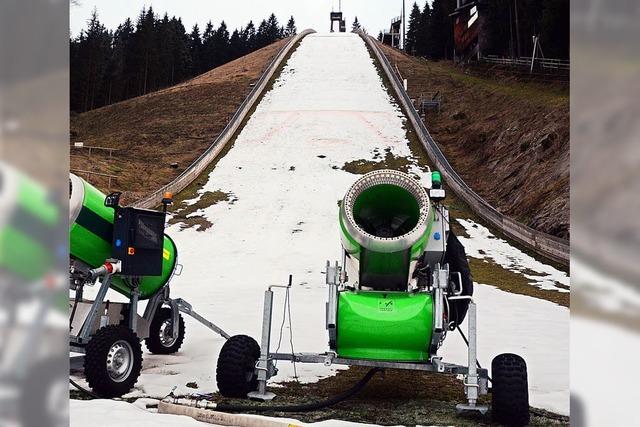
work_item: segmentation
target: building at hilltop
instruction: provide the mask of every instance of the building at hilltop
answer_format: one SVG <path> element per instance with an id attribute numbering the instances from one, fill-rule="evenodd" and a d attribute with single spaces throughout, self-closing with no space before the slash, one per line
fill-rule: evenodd
<path id="1" fill-rule="evenodd" d="M 465 62 L 475 58 L 480 58 L 484 49 L 488 42 L 486 33 L 484 29 L 485 18 L 483 12 L 485 3 L 481 0 L 457 0 L 457 6 L 454 12 L 450 15 L 454 20 L 454 36 L 455 58 L 457 62 Z"/>
<path id="2" fill-rule="evenodd" d="M 401 38 L 401 33 L 402 17 L 398 15 L 391 20 L 390 30 L 383 33 L 382 42 L 385 44 L 395 48 L 400 48 Z"/>

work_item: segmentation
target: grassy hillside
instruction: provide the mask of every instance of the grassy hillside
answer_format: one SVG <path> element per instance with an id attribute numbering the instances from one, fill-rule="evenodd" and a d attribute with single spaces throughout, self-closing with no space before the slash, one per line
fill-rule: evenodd
<path id="1" fill-rule="evenodd" d="M 403 54 L 383 45 L 383 51 L 408 82 L 408 90 L 412 98 L 431 97 L 438 91 L 443 97 L 442 112 L 427 112 L 425 120 L 428 129 L 453 166 L 471 187 L 500 211 L 536 229 L 564 238 L 569 237 L 569 90 L 556 85 L 520 81 L 507 75 L 491 77 L 474 76 L 446 61 L 430 62 Z"/>
<path id="2" fill-rule="evenodd" d="M 108 179 L 98 176 L 79 173 L 104 191 L 123 191 L 123 203 L 130 203 L 169 182 L 178 175 L 203 152 L 223 129 L 230 118 L 251 90 L 251 84 L 258 80 L 264 69 L 286 40 L 282 40 L 176 86 L 71 117 L 71 142 L 81 141 L 86 146 L 93 146 L 117 148 L 112 157 L 94 150 L 90 156 L 87 149 L 71 149 L 71 168 L 116 175 L 116 179 L 108 189 Z M 173 162 L 178 164 L 177 168 L 170 167 Z"/>

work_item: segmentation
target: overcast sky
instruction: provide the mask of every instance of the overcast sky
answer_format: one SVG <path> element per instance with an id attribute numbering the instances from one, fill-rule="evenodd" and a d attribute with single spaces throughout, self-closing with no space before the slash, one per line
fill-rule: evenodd
<path id="1" fill-rule="evenodd" d="M 70 26 L 72 36 L 76 36 L 85 27 L 92 10 L 97 7 L 100 20 L 108 29 L 114 29 L 128 17 L 135 19 L 143 6 L 152 6 L 155 12 L 159 14 L 166 12 L 171 16 L 181 17 L 188 31 L 197 22 L 201 28 L 210 20 L 217 26 L 223 18 L 231 30 L 245 25 L 251 19 L 257 24 L 271 13 L 275 13 L 281 24 L 285 24 L 290 16 L 294 16 L 298 30 L 312 28 L 320 32 L 328 32 L 330 23 L 329 14 L 332 9 L 338 10 L 338 0 L 164 0 L 79 0 L 80 6 L 71 6 Z M 401 15 L 402 0 L 342 0 L 342 8 L 349 30 L 355 15 L 370 34 L 377 34 L 383 28 L 388 29 L 392 17 Z M 406 0 L 407 15 L 414 0 Z M 422 6 L 423 0 L 418 2 Z"/>

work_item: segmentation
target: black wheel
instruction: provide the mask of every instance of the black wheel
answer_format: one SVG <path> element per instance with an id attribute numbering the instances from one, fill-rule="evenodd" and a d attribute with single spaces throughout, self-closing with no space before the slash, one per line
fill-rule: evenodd
<path id="1" fill-rule="evenodd" d="M 159 307 L 151 322 L 149 330 L 149 337 L 145 340 L 146 346 L 151 353 L 158 354 L 171 354 L 177 352 L 183 343 L 185 334 L 185 327 L 184 320 L 180 314 L 178 316 L 178 335 L 174 340 L 173 335 L 173 325 L 172 312 L 171 308 L 163 307 Z"/>
<path id="2" fill-rule="evenodd" d="M 260 356 L 260 348 L 257 342 L 253 338 L 243 335 L 239 335 L 229 338 L 223 346 L 218 359 L 216 373 L 218 389 L 223 396 L 233 398 L 245 398 L 248 393 L 257 389 L 257 376 L 255 372 L 255 366 Z"/>
<path id="3" fill-rule="evenodd" d="M 444 263 L 449 265 L 449 268 L 452 273 L 459 272 L 462 280 L 461 285 L 457 274 L 452 274 L 451 279 L 457 289 L 462 288 L 462 295 L 473 296 L 473 282 L 470 269 L 469 264 L 464 247 L 455 235 L 450 229 L 447 239 L 447 245 L 444 259 Z M 449 302 L 449 311 L 448 316 L 449 322 L 454 322 L 453 327 L 460 325 L 466 316 L 469 304 L 469 300 L 457 300 Z"/>
<path id="4" fill-rule="evenodd" d="M 21 425 L 25 427 L 57 427 L 68 426 L 69 420 L 68 402 L 69 394 L 69 382 L 66 372 L 69 366 L 68 358 L 54 358 L 41 361 L 30 367 L 27 376 L 21 387 L 20 410 L 20 417 Z"/>
<path id="5" fill-rule="evenodd" d="M 528 424 L 530 419 L 529 408 L 527 370 L 526 363 L 522 357 L 514 354 L 500 354 L 493 359 L 492 364 L 492 416 L 494 421 L 507 426 L 524 426 Z"/>
<path id="6" fill-rule="evenodd" d="M 130 391 L 138 379 L 142 365 L 142 352 L 140 342 L 136 334 L 124 325 L 108 325 L 98 330 L 92 337 L 85 349 L 84 370 L 88 384 L 96 394 L 106 398 L 119 397 Z"/>

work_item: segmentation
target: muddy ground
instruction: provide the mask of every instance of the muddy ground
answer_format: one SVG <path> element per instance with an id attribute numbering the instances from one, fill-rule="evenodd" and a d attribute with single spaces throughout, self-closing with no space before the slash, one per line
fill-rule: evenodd
<path id="1" fill-rule="evenodd" d="M 438 93 L 443 97 L 441 112 L 430 111 L 425 114 L 425 123 L 430 132 L 456 170 L 474 190 L 500 211 L 538 230 L 563 238 L 569 238 L 569 90 L 564 84 L 525 82 L 507 74 L 485 77 L 473 75 L 447 61 L 434 62 L 405 55 L 384 45 L 383 50 L 392 64 L 396 65 L 402 77 L 408 80 L 408 91 L 412 98 L 431 97 Z"/>
<path id="2" fill-rule="evenodd" d="M 331 407 L 312 412 L 300 413 L 273 413 L 268 415 L 293 418 L 306 422 L 314 422 L 333 419 L 365 423 L 374 423 L 382 425 L 436 425 L 477 426 L 492 425 L 490 413 L 483 416 L 478 414 L 456 414 L 455 405 L 464 401 L 462 382 L 453 376 L 397 370 L 387 370 L 375 375 L 362 391 L 352 398 Z M 278 397 L 271 404 L 300 404 L 316 402 L 330 398 L 350 388 L 364 376 L 368 369 L 360 367 L 353 367 L 345 371 L 341 371 L 334 377 L 327 378 L 312 384 L 301 384 L 294 382 L 282 383 L 270 388 Z M 532 409 L 531 426 L 569 426 L 569 418 L 536 409 Z M 221 403 L 253 404 L 261 405 L 261 403 L 244 400 L 230 400 L 214 395 L 215 400 Z M 490 404 L 490 396 L 483 396 L 481 403 Z"/>

